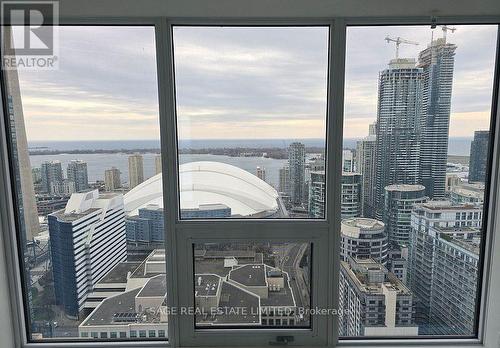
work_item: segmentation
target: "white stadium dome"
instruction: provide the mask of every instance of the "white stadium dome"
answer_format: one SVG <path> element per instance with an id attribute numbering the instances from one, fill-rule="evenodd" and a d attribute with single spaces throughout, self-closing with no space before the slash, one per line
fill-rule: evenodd
<path id="1" fill-rule="evenodd" d="M 223 204 L 230 208 L 232 216 L 245 216 L 264 217 L 284 212 L 277 190 L 256 176 L 242 169 L 231 165 L 218 162 L 201 161 L 199 162 L 192 162 L 180 165 L 180 209 L 196 209 L 205 204 Z M 124 195 L 125 210 L 128 215 L 136 215 L 139 208 L 152 204 L 163 207 L 162 186 L 162 174 L 160 173 L 150 178 L 132 189 Z"/>

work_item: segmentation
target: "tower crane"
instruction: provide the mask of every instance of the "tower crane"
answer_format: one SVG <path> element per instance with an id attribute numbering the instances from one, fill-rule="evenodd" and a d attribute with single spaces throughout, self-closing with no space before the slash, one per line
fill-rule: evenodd
<path id="1" fill-rule="evenodd" d="M 447 32 L 448 30 L 452 32 L 450 33 L 454 33 L 456 30 L 456 28 L 454 27 L 452 27 L 444 25 L 440 25 L 439 28 L 440 26 L 443 32 L 443 38 L 445 42 L 446 40 Z"/>
<path id="2" fill-rule="evenodd" d="M 404 39 L 400 37 L 388 37 L 388 36 L 384 39 L 388 42 L 386 43 L 394 42 L 396 47 L 396 52 L 395 50 L 396 58 L 397 60 L 399 57 L 399 48 L 400 44 L 405 43 L 403 44 L 419 45 L 419 43 L 417 42 L 412 41 Z"/>

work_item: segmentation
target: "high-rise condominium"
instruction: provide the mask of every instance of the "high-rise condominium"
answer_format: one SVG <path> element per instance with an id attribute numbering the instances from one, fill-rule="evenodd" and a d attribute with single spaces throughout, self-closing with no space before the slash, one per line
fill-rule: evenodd
<path id="1" fill-rule="evenodd" d="M 53 213 L 48 216 L 49 232 L 51 244 L 51 259 L 53 267 L 54 284 L 56 303 L 63 306 L 67 317 L 78 318 L 88 295 L 92 291 L 95 284 L 118 263 L 126 260 L 126 246 L 125 219 L 123 195 L 119 194 L 110 194 L 100 195 L 97 189 L 89 192 L 73 194 L 64 209 Z"/>
<path id="2" fill-rule="evenodd" d="M 486 169 L 488 154 L 489 131 L 474 131 L 474 139 L 471 143 L 468 182 L 485 182 L 486 176 Z"/>
<path id="3" fill-rule="evenodd" d="M 421 185 L 390 185 L 385 188 L 384 221 L 390 242 L 403 246 L 408 246 L 411 236 L 410 237 L 411 221 L 411 214 L 414 204 L 426 202 L 429 198 L 425 196 L 425 187 Z"/>
<path id="4" fill-rule="evenodd" d="M 348 219 L 343 219 L 341 223 L 341 259 L 347 262 L 349 257 L 356 259 L 367 259 L 371 258 L 377 262 L 385 265 L 387 261 L 388 249 L 388 244 L 387 235 L 385 232 L 385 226 L 383 222 L 374 219 L 364 218 L 352 218 Z"/>
<path id="5" fill-rule="evenodd" d="M 161 155 L 156 155 L 155 158 L 155 174 L 158 174 L 162 172 Z"/>
<path id="6" fill-rule="evenodd" d="M 309 199 L 309 216 L 316 218 L 325 218 L 325 198 L 326 192 L 325 188 L 326 184 L 325 179 L 325 171 L 324 170 L 320 171 L 312 171 L 310 174 Z"/>
<path id="7" fill-rule="evenodd" d="M 290 191 L 290 184 L 289 186 L 290 180 L 290 176 L 289 167 L 287 163 L 286 165 L 279 169 L 279 192 L 284 193 L 289 195 Z"/>
<path id="8" fill-rule="evenodd" d="M 305 147 L 303 143 L 298 142 L 294 142 L 290 144 L 288 151 L 288 159 L 290 182 L 290 194 L 292 203 L 298 205 L 302 204 L 305 196 Z"/>
<path id="9" fill-rule="evenodd" d="M 381 72 L 379 78 L 378 104 L 376 146 L 376 159 L 375 204 L 376 210 L 375 215 L 377 219 L 381 220 L 383 215 L 385 187 L 394 184 L 417 184 L 419 180 L 419 157 L 420 153 L 419 138 L 421 111 L 423 69 L 415 67 L 415 60 L 407 58 L 398 58 L 390 61 L 388 68 Z"/>
<path id="10" fill-rule="evenodd" d="M 120 170 L 114 167 L 111 168 L 106 170 L 105 171 L 105 190 L 108 191 L 112 191 L 121 187 L 121 185 Z"/>
<path id="11" fill-rule="evenodd" d="M 19 209 L 22 211 L 21 218 L 21 231 L 20 235 L 23 242 L 32 240 L 39 232 L 40 228 L 34 188 L 27 142 L 23 111 L 17 70 L 4 70 L 6 85 L 8 115 L 10 123 L 10 135 L 11 139 L 14 171 L 19 173 L 15 175 L 16 180 L 15 183 L 17 192 Z"/>
<path id="12" fill-rule="evenodd" d="M 426 187 L 426 195 L 433 199 L 442 199 L 445 193 L 446 169 L 451 100 L 454 66 L 454 57 L 457 46 L 446 42 L 446 38 L 440 38 L 432 41 L 426 49 L 420 52 L 417 66 L 422 69 L 423 81 L 422 112 L 421 125 L 420 182 Z"/>
<path id="13" fill-rule="evenodd" d="M 343 169 L 341 169 L 345 172 L 353 172 L 355 171 L 355 167 L 354 154 L 352 150 L 348 149 L 344 149 L 343 151 L 342 160 Z"/>
<path id="14" fill-rule="evenodd" d="M 88 182 L 87 163 L 83 161 L 79 160 L 71 160 L 67 167 L 67 180 L 74 182 L 76 192 L 83 192 L 89 188 Z"/>
<path id="15" fill-rule="evenodd" d="M 361 175 L 358 173 L 347 172 L 343 172 L 341 182 L 341 215 L 342 219 L 346 218 L 350 218 L 357 217 L 361 216 L 362 192 L 361 179 Z"/>
<path id="16" fill-rule="evenodd" d="M 376 166 L 376 124 L 370 125 L 369 135 L 357 142 L 357 169 L 362 176 L 362 216 L 367 217 L 375 217 L 375 188 Z"/>
<path id="17" fill-rule="evenodd" d="M 62 166 L 60 161 L 46 161 L 41 164 L 42 188 L 43 191 L 50 194 L 55 194 L 58 190 L 58 186 L 62 185 L 63 179 L 63 175 Z"/>
<path id="18" fill-rule="evenodd" d="M 135 154 L 130 156 L 129 156 L 128 160 L 129 164 L 129 188 L 131 189 L 138 185 L 144 181 L 143 164 L 143 156 L 139 154 Z"/>
<path id="19" fill-rule="evenodd" d="M 430 202 L 415 205 L 411 214 L 411 236 L 409 264 L 408 268 L 409 284 L 417 300 L 416 318 L 421 334 L 463 335 L 473 335 L 476 315 L 475 310 L 479 255 L 479 247 L 482 216 L 482 208 L 476 205 L 456 204 L 446 201 L 428 201 Z"/>
<path id="20" fill-rule="evenodd" d="M 261 179 L 261 180 L 266 181 L 266 169 L 263 167 L 258 166 L 256 169 L 256 176 Z"/>
<path id="21" fill-rule="evenodd" d="M 414 311 L 415 305 L 411 291 L 393 274 L 389 272 L 385 266 L 371 259 L 356 259 L 349 257 L 347 262 L 341 260 L 339 286 L 339 307 L 341 311 L 339 318 L 339 334 L 343 336 L 417 336 L 418 328 L 415 324 Z"/>

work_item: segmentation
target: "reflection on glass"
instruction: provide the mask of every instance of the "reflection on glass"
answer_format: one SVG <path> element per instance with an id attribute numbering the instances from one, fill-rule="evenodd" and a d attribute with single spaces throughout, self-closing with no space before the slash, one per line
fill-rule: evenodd
<path id="1" fill-rule="evenodd" d="M 203 218 L 324 218 L 325 192 L 325 150 L 328 55 L 328 27 L 221 27 L 179 26 L 173 30 L 177 119 L 179 143 L 181 218 L 190 219 Z"/>
<path id="2" fill-rule="evenodd" d="M 310 327 L 310 281 L 311 249 L 309 243 L 206 243 L 194 245 L 195 267 L 194 284 L 196 328 L 225 327 L 252 328 L 259 327 L 267 328 L 286 327 Z"/>
<path id="3" fill-rule="evenodd" d="M 9 132 L 12 149 L 11 155 L 16 186 L 19 234 L 22 253 L 29 339 L 33 341 L 48 339 L 114 340 L 136 338 L 167 338 L 165 261 L 160 158 L 154 27 L 68 26 L 60 28 L 60 63 L 57 70 L 6 70 L 8 111 L 10 124 Z M 159 182 L 158 187 L 150 187 L 148 180 Z"/>
<path id="4" fill-rule="evenodd" d="M 426 26 L 412 27 L 350 27 L 347 32 L 346 85 L 342 198 L 340 293 L 340 336 L 370 336 L 407 337 L 421 335 L 450 335 L 473 336 L 476 332 L 480 247 L 483 231 L 484 189 L 488 171 L 487 166 L 492 85 L 495 55 L 497 26 L 439 26 L 434 31 Z M 361 196 L 360 211 L 352 210 L 352 204 Z"/>

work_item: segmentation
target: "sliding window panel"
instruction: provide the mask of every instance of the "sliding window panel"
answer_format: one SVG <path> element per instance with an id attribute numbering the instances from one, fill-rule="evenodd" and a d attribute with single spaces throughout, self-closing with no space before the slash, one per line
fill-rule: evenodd
<path id="1" fill-rule="evenodd" d="M 52 27 L 59 34 L 57 64 L 54 68 L 35 67 L 3 70 L 10 166 L 14 196 L 18 246 L 27 335 L 30 342 L 167 340 L 165 253 L 159 117 L 155 39 L 155 28 L 151 26 L 74 26 Z M 15 26 L 12 35 L 14 45 L 19 38 L 16 32 L 25 28 Z M 21 61 L 24 57 L 17 55 L 12 58 Z"/>
<path id="2" fill-rule="evenodd" d="M 253 219 L 325 219 L 325 163 L 329 26 L 206 26 L 176 25 L 172 27 L 179 167 L 180 219 L 220 219 L 224 218 Z"/>
<path id="3" fill-rule="evenodd" d="M 355 337 L 409 338 L 414 337 L 477 338 L 483 260 L 486 237 L 493 134 L 495 119 L 491 117 L 498 25 L 440 25 L 433 29 L 427 25 L 416 26 L 355 26 L 347 28 L 344 133 L 344 171 L 342 175 L 341 221 L 341 259 L 339 291 L 339 307 L 344 310 L 339 325 L 339 335 L 345 339 Z M 347 167 L 350 156 L 354 157 L 354 171 Z M 357 196 L 361 198 L 357 210 L 352 208 Z"/>

